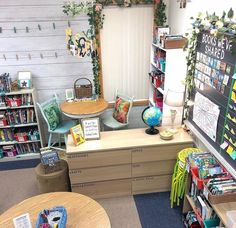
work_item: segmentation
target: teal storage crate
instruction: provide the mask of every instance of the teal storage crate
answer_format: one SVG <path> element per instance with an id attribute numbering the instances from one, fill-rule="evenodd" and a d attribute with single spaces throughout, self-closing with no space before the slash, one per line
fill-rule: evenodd
<path id="1" fill-rule="evenodd" d="M 218 218 L 216 219 L 210 219 L 206 220 L 202 223 L 204 223 L 204 228 L 216 228 L 214 227 L 219 226 L 220 222 L 220 219 Z"/>

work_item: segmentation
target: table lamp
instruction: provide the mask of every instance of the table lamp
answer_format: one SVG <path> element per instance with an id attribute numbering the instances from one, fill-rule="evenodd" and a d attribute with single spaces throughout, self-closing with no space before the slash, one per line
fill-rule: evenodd
<path id="1" fill-rule="evenodd" d="M 184 94 L 183 90 L 182 92 L 175 91 L 168 89 L 168 90 L 164 99 L 164 103 L 169 106 L 171 106 L 170 113 L 171 111 L 171 129 L 168 130 L 172 133 L 177 133 L 177 129 L 174 128 L 174 122 L 176 117 L 177 111 L 175 108 L 178 107 L 182 107 L 184 103 Z"/>

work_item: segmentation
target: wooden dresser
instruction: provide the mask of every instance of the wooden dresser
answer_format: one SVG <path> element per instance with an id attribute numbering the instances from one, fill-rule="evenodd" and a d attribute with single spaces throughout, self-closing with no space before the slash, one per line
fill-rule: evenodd
<path id="1" fill-rule="evenodd" d="M 100 140 L 95 140 L 87 141 L 78 146 L 74 145 L 70 134 L 69 136 L 66 155 L 69 167 L 69 174 L 71 183 L 72 191 L 87 195 L 94 198 L 101 198 L 142 193 L 168 191 L 171 188 L 171 177 L 176 159 L 177 154 L 180 150 L 193 146 L 193 139 L 180 128 L 178 133 L 174 135 L 174 139 L 167 141 L 162 140 L 159 135 L 147 135 L 144 128 L 141 129 L 136 129 L 113 131 L 101 132 L 101 136 Z"/>

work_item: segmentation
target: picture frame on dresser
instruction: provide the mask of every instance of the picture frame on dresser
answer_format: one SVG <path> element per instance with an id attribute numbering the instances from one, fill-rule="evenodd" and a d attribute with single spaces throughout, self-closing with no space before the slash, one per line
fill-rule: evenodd
<path id="1" fill-rule="evenodd" d="M 84 138 L 87 140 L 93 140 L 100 139 L 100 125 L 99 118 L 85 118 L 87 119 L 82 119 L 81 121 L 84 134 Z"/>

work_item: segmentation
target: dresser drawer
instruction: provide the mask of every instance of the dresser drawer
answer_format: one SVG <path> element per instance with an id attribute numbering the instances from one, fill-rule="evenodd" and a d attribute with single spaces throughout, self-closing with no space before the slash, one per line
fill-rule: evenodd
<path id="1" fill-rule="evenodd" d="M 102 198 L 118 196 L 131 195 L 131 191 L 132 187 L 131 183 L 131 179 L 125 179 L 123 180 L 104 181 L 100 182 L 86 183 L 82 184 L 72 185 L 72 192 L 75 192 L 89 196 L 93 198 Z"/>
<path id="2" fill-rule="evenodd" d="M 112 165 L 127 164 L 131 163 L 131 150 L 117 150 L 113 151 L 93 152 L 83 153 L 67 154 L 67 160 L 69 167 L 69 169 L 78 169 L 82 168 L 95 167 Z"/>
<path id="3" fill-rule="evenodd" d="M 176 160 L 167 160 L 165 161 L 149 162 L 132 164 L 132 177 L 151 176 L 157 175 L 172 174 L 173 172 L 174 166 L 176 162 Z"/>
<path id="4" fill-rule="evenodd" d="M 171 181 L 172 175 L 162 175 L 160 176 L 153 176 L 149 177 L 133 178 L 132 181 L 132 194 L 136 194 L 152 192 L 156 192 L 169 191 L 171 188 Z"/>
<path id="5" fill-rule="evenodd" d="M 81 169 L 69 170 L 69 173 L 71 184 L 75 184 L 79 183 L 90 182 L 98 181 L 111 180 L 117 179 L 130 178 L 131 176 L 131 166 L 130 164 L 128 165 L 110 166 L 104 167 Z"/>
<path id="6" fill-rule="evenodd" d="M 132 150 L 132 163 L 145 162 L 154 161 L 169 160 L 176 159 L 177 155 L 177 153 L 183 149 L 194 146 L 193 145 L 192 143 L 190 144 L 181 144 L 169 145 L 159 146 L 149 147 L 137 148 Z"/>

